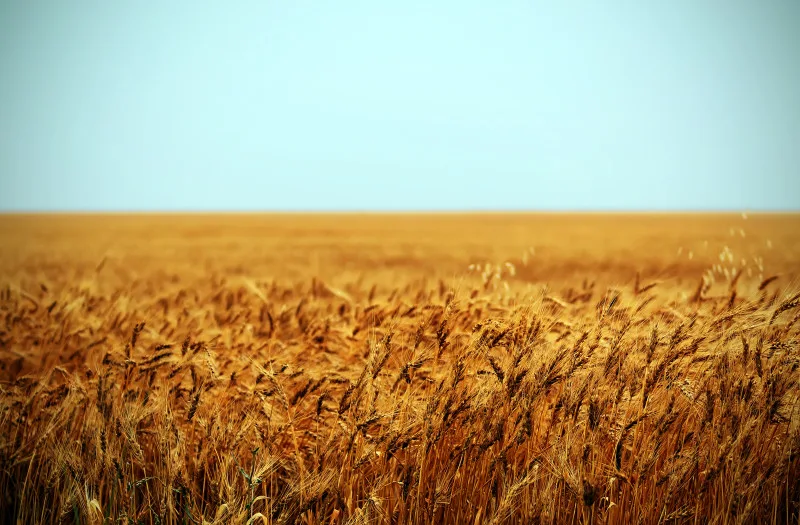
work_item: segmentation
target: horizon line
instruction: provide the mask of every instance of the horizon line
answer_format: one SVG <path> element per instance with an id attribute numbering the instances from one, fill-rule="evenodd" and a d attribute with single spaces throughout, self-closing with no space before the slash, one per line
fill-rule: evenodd
<path id="1" fill-rule="evenodd" d="M 70 216 L 125 215 L 277 215 L 471 215 L 568 215 L 702 215 L 725 214 L 782 215 L 800 214 L 800 209 L 770 209 L 730 208 L 708 209 L 580 209 L 442 209 L 315 209 L 199 209 L 92 209 L 0 210 L 0 216 L 37 216 L 60 215 Z"/>

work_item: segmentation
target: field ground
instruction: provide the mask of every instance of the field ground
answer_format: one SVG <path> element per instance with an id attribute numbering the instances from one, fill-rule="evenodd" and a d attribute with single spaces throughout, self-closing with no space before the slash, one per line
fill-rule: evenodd
<path id="1" fill-rule="evenodd" d="M 800 215 L 571 215 L 567 214 L 297 215 L 0 215 L 0 522 L 14 523 L 797 523 L 800 519 Z"/>

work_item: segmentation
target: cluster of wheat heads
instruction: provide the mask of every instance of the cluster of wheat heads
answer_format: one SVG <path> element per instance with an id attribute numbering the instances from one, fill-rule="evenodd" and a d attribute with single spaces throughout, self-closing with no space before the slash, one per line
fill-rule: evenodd
<path id="1" fill-rule="evenodd" d="M 656 523 L 679 522 L 738 523 L 797 521 L 800 507 L 800 429 L 798 425 L 798 296 L 768 278 L 755 294 L 709 296 L 703 285 L 692 295 L 638 281 L 631 287 L 602 291 L 588 282 L 560 291 L 544 289 L 500 297 L 478 281 L 458 289 L 409 283 L 383 295 L 371 289 L 338 290 L 318 280 L 286 286 L 273 282 L 215 280 L 191 289 L 165 281 L 148 299 L 65 284 L 57 292 L 44 286 L 34 292 L 7 287 L 0 291 L 0 512 L 8 523 L 288 523 Z"/>

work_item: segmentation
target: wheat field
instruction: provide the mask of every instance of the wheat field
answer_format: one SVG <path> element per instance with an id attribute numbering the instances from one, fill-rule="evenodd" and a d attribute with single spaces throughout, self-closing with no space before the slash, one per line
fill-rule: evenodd
<path id="1" fill-rule="evenodd" d="M 550 214 L 288 215 L 8 215 L 0 217 L 0 512 L 3 523 L 245 524 L 488 523 L 800 523 L 800 215 L 588 215 Z"/>

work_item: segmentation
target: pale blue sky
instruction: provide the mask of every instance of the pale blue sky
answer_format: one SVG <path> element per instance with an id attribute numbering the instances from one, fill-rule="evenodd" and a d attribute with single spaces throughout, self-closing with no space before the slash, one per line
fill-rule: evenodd
<path id="1" fill-rule="evenodd" d="M 0 7 L 0 210 L 363 210 L 510 209 L 523 210 L 800 209 L 800 1 L 685 0 L 596 2 L 349 1 L 159 2 L 6 1 Z"/>

